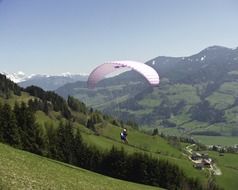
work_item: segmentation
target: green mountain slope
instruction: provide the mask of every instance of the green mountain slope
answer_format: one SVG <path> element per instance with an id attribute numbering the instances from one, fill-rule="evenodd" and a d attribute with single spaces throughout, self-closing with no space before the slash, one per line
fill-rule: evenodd
<path id="1" fill-rule="evenodd" d="M 172 57 L 157 57 L 147 62 L 147 64 L 155 68 L 159 73 L 161 80 L 159 87 L 155 88 L 150 88 L 142 76 L 132 71 L 127 72 L 113 78 L 107 79 L 99 83 L 96 89 L 90 90 L 81 82 L 69 84 L 59 88 L 56 92 L 65 97 L 69 94 L 74 96 L 83 101 L 87 104 L 126 121 L 132 120 L 138 123 L 145 128 L 151 127 L 154 128 L 159 128 L 160 132 L 172 135 L 187 135 L 234 136 L 238 136 L 238 127 L 237 129 L 238 120 L 237 116 L 238 112 L 238 100 L 237 96 L 238 82 L 238 49 L 233 49 L 217 46 L 213 46 L 203 50 L 197 54 L 191 56 L 174 58 Z"/>
<path id="2" fill-rule="evenodd" d="M 219 154 L 214 152 L 209 152 L 209 153 L 216 162 L 217 164 L 220 168 L 222 172 L 222 175 L 216 177 L 216 180 L 219 185 L 225 189 L 237 189 L 237 185 L 238 169 L 238 154 L 226 154 L 223 156 L 219 156 Z"/>
<path id="3" fill-rule="evenodd" d="M 56 189 L 54 190 L 63 189 L 92 190 L 119 190 L 123 189 L 128 190 L 159 189 L 161 188 L 157 188 L 138 184 L 115 179 L 108 177 L 82 169 L 77 167 L 53 160 L 42 157 L 23 151 L 12 148 L 6 145 L 0 144 L 0 189 L 10 189 L 14 190 L 18 189 Z"/>

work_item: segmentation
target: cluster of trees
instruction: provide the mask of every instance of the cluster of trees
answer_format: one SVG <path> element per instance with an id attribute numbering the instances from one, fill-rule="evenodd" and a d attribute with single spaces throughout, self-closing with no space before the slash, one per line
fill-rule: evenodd
<path id="1" fill-rule="evenodd" d="M 214 146 L 208 148 L 211 150 L 216 151 L 222 154 L 223 153 L 238 153 L 238 147 L 234 145 L 235 146 L 226 146 L 212 145 Z"/>
<path id="2" fill-rule="evenodd" d="M 82 102 L 81 102 L 77 99 L 71 96 L 68 96 L 67 102 L 69 107 L 74 111 L 79 112 L 81 112 L 85 114 L 87 113 L 87 109 L 86 105 Z"/>
<path id="3" fill-rule="evenodd" d="M 20 106 L 16 103 L 13 110 L 9 104 L 0 105 L 0 141 L 21 149 L 22 149 L 35 153 L 40 154 L 41 152 L 41 148 L 43 145 L 43 141 L 41 137 L 40 130 L 39 126 L 36 124 L 35 119 L 34 113 L 27 107 L 25 103 L 22 103 Z"/>
<path id="4" fill-rule="evenodd" d="M 30 109 L 30 110 L 34 112 L 39 110 L 44 112 L 44 113 L 48 114 L 50 110 L 53 110 L 53 108 L 50 103 L 47 103 L 49 102 L 45 100 L 43 101 L 39 99 L 35 98 L 36 99 L 31 99 L 28 101 L 28 105 Z"/>
<path id="5" fill-rule="evenodd" d="M 148 114 L 144 117 L 142 118 L 138 117 L 138 118 L 134 115 L 129 113 L 129 112 L 124 111 L 118 114 L 121 119 L 125 121 L 129 118 L 133 118 L 136 121 L 140 123 L 144 123 L 146 124 L 150 123 L 159 118 L 162 119 L 168 119 L 173 115 L 177 115 L 186 105 L 186 101 L 182 100 L 180 101 L 176 104 L 171 104 L 166 96 L 167 95 L 161 95 L 163 100 L 160 105 L 155 108 L 154 108 L 153 112 Z M 151 93 L 153 90 L 153 88 L 149 87 L 143 91 L 135 96 L 135 97 L 128 100 L 119 104 L 120 109 L 133 110 L 138 110 L 143 109 L 143 106 L 138 103 L 138 101 L 144 97 L 147 93 Z M 104 110 L 107 112 L 111 112 L 112 108 L 108 108 Z"/>
<path id="6" fill-rule="evenodd" d="M 216 131 L 197 131 L 189 133 L 192 135 L 197 135 L 212 136 L 221 136 L 221 133 Z"/>
<path id="7" fill-rule="evenodd" d="M 87 121 L 86 127 L 90 129 L 95 132 L 96 132 L 96 128 L 95 125 L 103 122 L 103 119 L 100 112 L 94 111 L 96 112 L 91 111 L 89 115 L 89 117 Z"/>
<path id="8" fill-rule="evenodd" d="M 168 120 L 162 120 L 161 125 L 166 128 L 172 128 L 176 127 L 176 124 Z"/>
<path id="9" fill-rule="evenodd" d="M 123 109 L 132 110 L 136 110 L 143 109 L 143 106 L 138 103 L 136 99 L 129 99 L 121 103 L 118 104 L 119 108 Z"/>
<path id="10" fill-rule="evenodd" d="M 224 115 L 224 111 L 213 108 L 215 107 L 210 106 L 209 102 L 207 100 L 203 100 L 205 101 L 200 102 L 190 109 L 191 113 L 191 118 L 198 121 L 213 123 L 220 122 L 224 122 L 225 120 Z"/>
<path id="11" fill-rule="evenodd" d="M 44 104 L 48 101 L 52 104 L 52 107 L 54 111 L 58 112 L 60 111 L 65 118 L 70 119 L 71 117 L 71 113 L 68 107 L 67 103 L 62 97 L 51 91 L 48 91 L 46 92 L 42 89 L 38 87 L 34 86 L 30 86 L 23 90 L 27 92 L 32 96 L 39 97 Z"/>
<path id="12" fill-rule="evenodd" d="M 214 81 L 216 82 L 210 81 L 212 82 L 209 82 L 206 86 L 204 90 L 201 94 L 199 92 L 196 94 L 200 95 L 201 99 L 204 100 L 205 100 L 205 98 L 209 96 L 213 93 L 214 93 L 214 91 L 218 90 L 222 84 L 222 81 Z"/>
<path id="13" fill-rule="evenodd" d="M 12 94 L 19 95 L 21 95 L 21 89 L 18 85 L 11 81 L 12 80 L 7 79 L 5 75 L 0 74 L 0 96 L 6 98 L 10 98 Z"/>

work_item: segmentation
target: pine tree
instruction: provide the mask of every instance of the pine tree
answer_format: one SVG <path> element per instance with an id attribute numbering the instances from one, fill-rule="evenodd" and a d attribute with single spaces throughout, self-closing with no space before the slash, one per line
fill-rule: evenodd
<path id="1" fill-rule="evenodd" d="M 14 112 L 16 116 L 17 124 L 20 129 L 20 134 L 22 146 L 23 149 L 31 152 L 41 154 L 41 148 L 43 139 L 41 139 L 38 126 L 37 127 L 34 113 L 28 108 L 27 107 L 25 103 L 23 102 L 19 108 L 19 105 L 15 103 Z"/>
<path id="2" fill-rule="evenodd" d="M 86 127 L 94 131 L 97 130 L 95 128 L 95 124 L 92 118 L 90 117 L 87 122 L 87 123 Z"/>
<path id="3" fill-rule="evenodd" d="M 3 127 L 1 123 L 3 119 L 2 112 L 2 105 L 0 101 L 0 142 L 3 142 Z M 0 82 L 1 82 L 1 81 L 0 80 Z"/>
<path id="4" fill-rule="evenodd" d="M 0 122 L 2 134 L 1 136 L 3 141 L 4 142 L 11 145 L 20 146 L 20 139 L 19 130 L 18 130 L 15 116 L 12 110 L 11 109 L 10 105 L 6 104 L 5 103 L 0 111 L 2 112 L 0 113 L 1 117 Z"/>
<path id="5" fill-rule="evenodd" d="M 153 131 L 152 136 L 154 136 L 158 135 L 158 129 L 156 127 Z"/>
<path id="6" fill-rule="evenodd" d="M 81 166 L 81 164 L 80 164 L 83 160 L 84 146 L 81 135 L 79 129 L 77 129 L 74 137 L 74 155 L 76 160 L 76 164 L 79 166 Z"/>
<path id="7" fill-rule="evenodd" d="M 65 124 L 64 124 L 61 122 L 58 129 L 57 133 L 56 144 L 56 155 L 59 160 L 69 163 L 73 163 L 74 162 L 74 158 L 73 151 L 74 153 L 73 147 L 74 149 L 74 145 L 73 138 L 74 140 L 72 125 L 69 121 Z"/>
<path id="8" fill-rule="evenodd" d="M 47 101 L 44 101 L 43 104 L 43 112 L 47 114 L 48 115 L 49 114 L 49 110 Z"/>
<path id="9" fill-rule="evenodd" d="M 44 128 L 45 126 L 46 133 L 45 146 L 48 157 L 52 158 L 56 158 L 56 146 L 57 136 L 57 132 L 52 123 L 45 123 Z"/>

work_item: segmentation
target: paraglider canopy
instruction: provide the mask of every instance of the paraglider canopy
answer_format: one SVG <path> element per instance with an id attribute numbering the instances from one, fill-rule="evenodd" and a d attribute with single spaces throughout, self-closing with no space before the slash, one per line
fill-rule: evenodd
<path id="1" fill-rule="evenodd" d="M 155 69 L 143 63 L 134 61 L 113 61 L 111 62 L 107 62 L 95 68 L 91 73 L 88 78 L 88 87 L 90 88 L 94 88 L 98 82 L 104 78 L 105 76 L 118 70 L 118 69 L 122 69 L 127 68 L 131 69 L 139 73 L 144 76 L 144 77 L 149 83 L 151 85 L 155 86 L 159 84 L 159 76 Z"/>

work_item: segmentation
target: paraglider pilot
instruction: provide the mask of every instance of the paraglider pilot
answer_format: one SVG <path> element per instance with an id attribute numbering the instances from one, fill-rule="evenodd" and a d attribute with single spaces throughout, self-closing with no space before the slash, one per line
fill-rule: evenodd
<path id="1" fill-rule="evenodd" d="M 127 130 L 125 127 L 121 133 L 120 132 L 121 139 L 123 143 L 128 143 L 127 138 Z"/>

